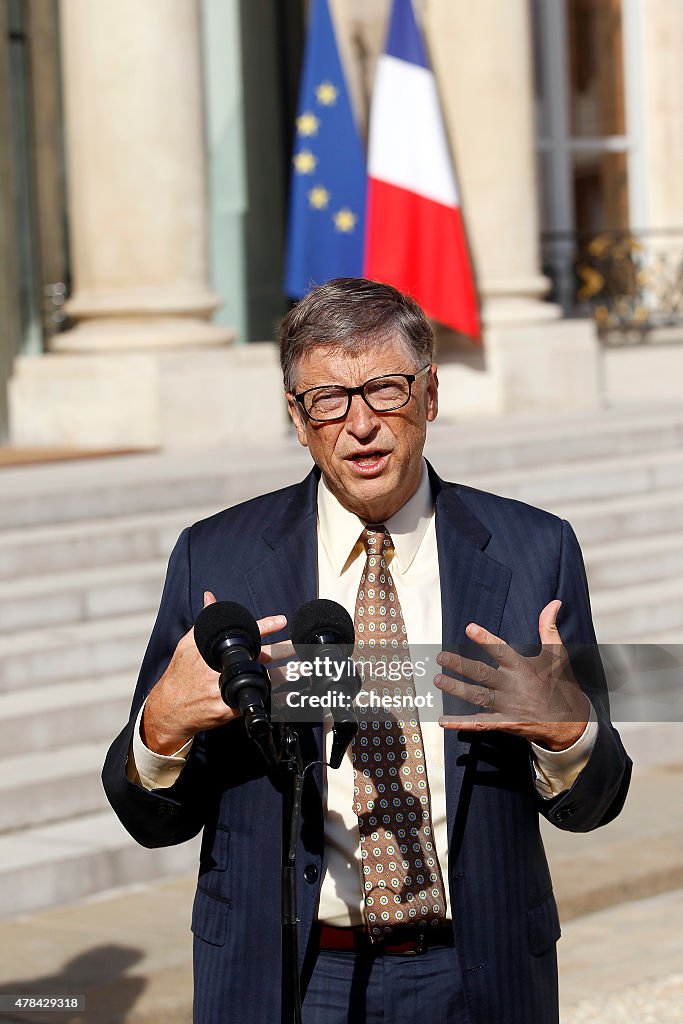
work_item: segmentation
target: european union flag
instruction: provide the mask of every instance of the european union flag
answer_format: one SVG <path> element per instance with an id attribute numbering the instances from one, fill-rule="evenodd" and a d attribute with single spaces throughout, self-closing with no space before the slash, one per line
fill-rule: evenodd
<path id="1" fill-rule="evenodd" d="M 290 191 L 285 280 L 285 292 L 293 298 L 299 299 L 314 286 L 337 276 L 362 276 L 365 222 L 366 172 L 365 157 L 350 102 L 327 0 L 314 0 L 306 46 L 300 91 Z"/>

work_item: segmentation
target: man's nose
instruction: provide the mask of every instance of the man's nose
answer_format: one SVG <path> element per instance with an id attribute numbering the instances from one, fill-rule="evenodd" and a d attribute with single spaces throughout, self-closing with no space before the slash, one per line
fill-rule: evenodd
<path id="1" fill-rule="evenodd" d="M 357 437 L 362 438 L 369 436 L 372 432 L 378 426 L 379 420 L 378 414 L 369 407 L 360 394 L 352 395 L 349 411 L 346 418 L 345 425 L 347 430 Z"/>

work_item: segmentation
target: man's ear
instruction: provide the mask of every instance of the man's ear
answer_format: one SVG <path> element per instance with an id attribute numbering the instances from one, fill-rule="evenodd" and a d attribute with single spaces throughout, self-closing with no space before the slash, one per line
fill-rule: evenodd
<path id="1" fill-rule="evenodd" d="M 438 388 L 439 384 L 438 379 L 437 366 L 433 364 L 430 369 L 430 373 L 427 386 L 426 399 L 426 417 L 428 422 L 434 422 L 438 413 Z"/>
<path id="2" fill-rule="evenodd" d="M 306 426 L 305 415 L 299 404 L 291 393 L 287 391 L 286 395 L 288 412 L 296 430 L 298 441 L 303 446 L 308 447 L 308 440 L 306 432 Z"/>

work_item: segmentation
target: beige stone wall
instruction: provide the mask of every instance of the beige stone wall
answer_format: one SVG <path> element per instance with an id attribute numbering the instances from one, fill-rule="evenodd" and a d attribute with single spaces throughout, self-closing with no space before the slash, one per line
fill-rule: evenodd
<path id="1" fill-rule="evenodd" d="M 679 0 L 641 0 L 641 14 L 640 21 L 642 37 L 644 159 L 645 163 L 647 226 L 654 228 L 683 227 L 683 2 Z"/>

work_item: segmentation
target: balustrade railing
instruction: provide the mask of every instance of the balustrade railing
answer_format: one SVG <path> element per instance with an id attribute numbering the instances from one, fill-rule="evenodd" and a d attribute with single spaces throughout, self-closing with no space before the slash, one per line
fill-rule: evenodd
<path id="1" fill-rule="evenodd" d="M 683 341 L 683 228 L 666 231 L 605 231 L 595 235 L 563 233 L 547 233 L 542 236 L 542 263 L 544 272 L 552 281 L 552 291 L 547 298 L 559 304 L 567 317 L 593 316 L 600 338 L 605 344 L 626 344 L 662 341 Z"/>

